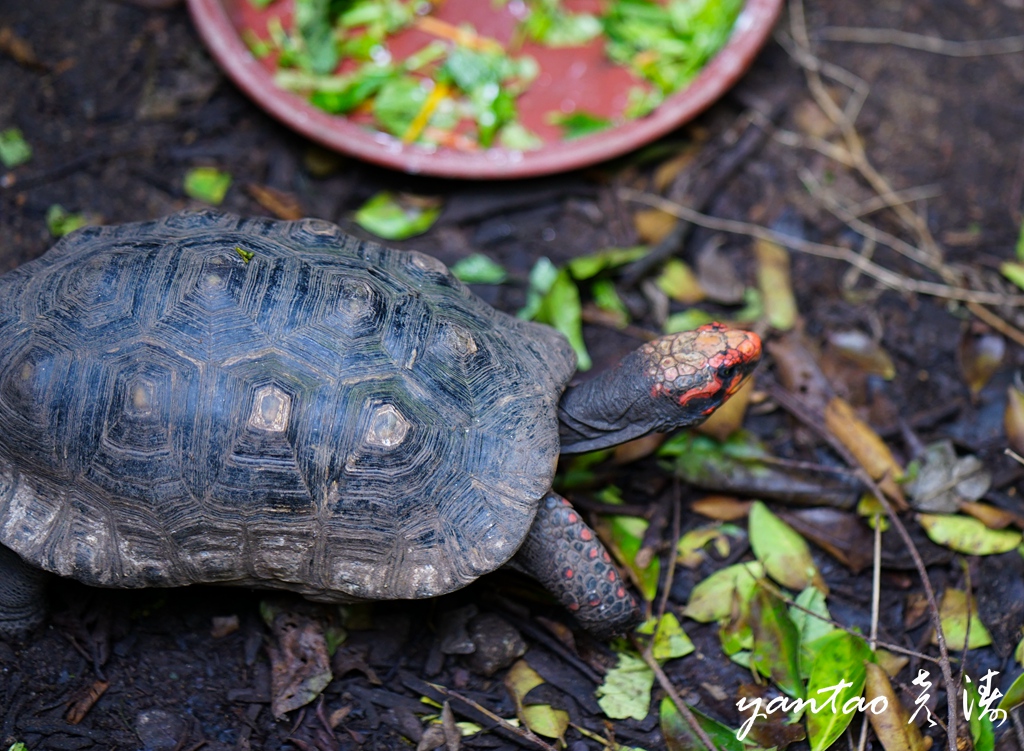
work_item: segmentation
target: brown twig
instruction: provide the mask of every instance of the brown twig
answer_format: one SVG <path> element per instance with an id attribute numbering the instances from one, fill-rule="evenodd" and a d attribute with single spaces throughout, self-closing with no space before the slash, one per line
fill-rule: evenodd
<path id="1" fill-rule="evenodd" d="M 850 43 L 892 45 L 952 57 L 973 57 L 1012 54 L 1024 51 L 1024 36 L 1018 36 L 981 40 L 948 40 L 937 37 L 887 28 L 843 27 L 825 27 L 816 31 L 814 36 L 817 40 Z"/>
<path id="2" fill-rule="evenodd" d="M 464 703 L 493 721 L 503 729 L 523 740 L 533 744 L 545 751 L 557 751 L 554 747 L 548 744 L 529 729 L 519 728 L 475 701 L 451 689 L 446 688 L 438 684 L 428 683 L 430 687 L 444 696 Z"/>
<path id="3" fill-rule="evenodd" d="M 624 199 L 646 204 L 686 219 L 694 224 L 716 230 L 770 241 L 794 251 L 845 262 L 859 269 L 865 274 L 891 289 L 960 301 L 992 305 L 1024 306 L 1024 295 L 1010 295 L 983 290 L 967 289 L 951 285 L 912 279 L 874 263 L 849 248 L 813 242 L 781 233 L 756 224 L 707 216 L 664 198 L 623 187 L 619 193 Z"/>
<path id="4" fill-rule="evenodd" d="M 713 173 L 705 180 L 701 181 L 693 191 L 687 202 L 699 209 L 705 207 L 719 192 L 745 162 L 763 146 L 771 130 L 771 122 L 779 117 L 784 110 L 784 102 L 778 102 L 766 113 L 749 112 L 744 116 L 748 123 L 733 147 L 722 157 Z M 681 221 L 677 222 L 670 232 L 645 255 L 624 268 L 620 282 L 626 287 L 634 286 L 653 269 L 680 251 L 692 230 L 692 223 L 680 216 Z"/>

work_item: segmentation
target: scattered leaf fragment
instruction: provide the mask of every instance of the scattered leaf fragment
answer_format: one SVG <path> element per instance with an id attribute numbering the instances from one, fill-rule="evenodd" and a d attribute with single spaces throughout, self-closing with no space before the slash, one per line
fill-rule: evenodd
<path id="1" fill-rule="evenodd" d="M 865 699 L 868 705 L 867 716 L 885 751 L 929 751 L 932 745 L 931 737 L 923 736 L 917 725 L 910 722 L 908 713 L 900 701 L 883 669 L 872 663 L 866 663 L 865 668 L 866 673 L 865 690 Z"/>
<path id="2" fill-rule="evenodd" d="M 381 191 L 372 197 L 357 210 L 354 219 L 359 226 L 377 236 L 387 240 L 402 240 L 426 232 L 434 223 L 440 214 L 442 206 L 437 202 L 429 199 L 425 200 L 410 196 L 400 196 L 389 191 Z"/>
<path id="3" fill-rule="evenodd" d="M 886 674 L 891 677 L 895 677 L 910 662 L 910 658 L 905 655 L 893 653 L 881 648 L 877 648 L 874 653 L 874 661 L 883 668 Z"/>
<path id="4" fill-rule="evenodd" d="M 568 339 L 576 353 L 579 370 L 587 370 L 593 365 L 582 336 L 582 309 L 579 290 L 568 269 L 557 269 L 547 258 L 540 258 L 531 271 L 526 305 L 517 315 L 527 320 L 533 320 L 551 325 Z"/>
<path id="5" fill-rule="evenodd" d="M 905 507 L 903 493 L 897 482 L 903 478 L 904 470 L 896 461 L 889 448 L 878 434 L 866 423 L 857 416 L 850 404 L 837 395 L 829 401 L 825 409 L 824 417 L 826 427 L 854 456 L 864 469 L 879 485 L 888 497 L 894 501 L 900 509 Z"/>
<path id="6" fill-rule="evenodd" d="M 217 616 L 212 618 L 211 633 L 211 637 L 216 639 L 223 638 L 237 631 L 240 627 L 238 615 L 231 615 L 229 616 Z"/>
<path id="7" fill-rule="evenodd" d="M 68 723 L 74 725 L 79 724 L 109 687 L 109 682 L 100 680 L 96 680 L 91 684 L 75 694 L 70 701 L 66 717 Z"/>
<path id="8" fill-rule="evenodd" d="M 756 501 L 751 508 L 748 528 L 751 546 L 756 557 L 764 566 L 766 572 L 771 578 L 790 589 L 801 590 L 812 585 L 826 593 L 827 588 L 811 556 L 809 547 L 802 537 L 774 514 L 762 502 Z"/>
<path id="9" fill-rule="evenodd" d="M 308 616 L 264 602 L 261 606 L 261 612 L 272 633 L 272 639 L 267 645 L 271 666 L 271 707 L 273 715 L 279 719 L 288 712 L 308 704 L 316 698 L 330 682 L 332 678 L 327 642 L 321 624 Z"/>
<path id="10" fill-rule="evenodd" d="M 0 132 L 0 161 L 6 169 L 12 169 L 29 161 L 32 156 L 32 149 L 24 138 L 20 129 L 11 127 Z"/>
<path id="11" fill-rule="evenodd" d="M 790 260 L 788 252 L 780 246 L 770 241 L 758 239 L 755 243 L 754 248 L 758 263 L 757 278 L 762 295 L 765 313 L 770 325 L 778 331 L 788 331 L 794 327 L 798 313 L 790 276 Z"/>
<path id="12" fill-rule="evenodd" d="M 718 571 L 703 580 L 693 588 L 684 615 L 699 622 L 706 623 L 724 620 L 732 614 L 734 602 L 748 602 L 753 594 L 758 579 L 764 576 L 764 566 L 755 562 L 734 564 Z"/>
<path id="13" fill-rule="evenodd" d="M 1011 526 L 1016 526 L 1024 531 L 1024 516 L 1014 512 L 985 503 L 967 501 L 960 504 L 960 511 L 979 520 L 987 527 L 995 530 L 1004 529 Z"/>
<path id="14" fill-rule="evenodd" d="M 646 718 L 650 708 L 652 690 L 655 678 L 654 671 L 638 656 L 629 652 L 620 652 L 616 666 L 608 671 L 602 684 L 597 690 L 598 703 L 607 716 L 612 719 L 623 719 L 630 718 L 641 720 Z"/>
<path id="15" fill-rule="evenodd" d="M 812 586 L 803 590 L 795 600 L 796 607 L 790 607 L 790 616 L 800 635 L 802 673 L 807 674 L 817 652 L 817 647 L 811 646 L 820 644 L 819 640 L 835 631 L 825 600 L 825 594 Z"/>
<path id="16" fill-rule="evenodd" d="M 1005 261 L 1000 266 L 1000 271 L 1007 280 L 1024 289 L 1024 263 L 1017 261 Z M 1024 246 L 1024 241 L 1018 240 L 1018 248 Z M 1024 231 L 1022 231 L 1020 237 L 1024 239 Z M 1024 225 L 1022 225 L 1022 230 L 1024 230 Z"/>
<path id="17" fill-rule="evenodd" d="M 649 523 L 646 519 L 631 516 L 617 515 L 600 521 L 597 525 L 598 530 L 616 558 L 624 565 L 645 601 L 650 602 L 655 599 L 660 573 L 660 561 L 657 556 L 646 562 L 638 558 Z"/>
<path id="18" fill-rule="evenodd" d="M 887 380 L 892 380 L 896 374 L 894 363 L 888 353 L 883 349 L 879 343 L 860 330 L 852 329 L 842 331 L 830 332 L 827 337 L 830 345 L 840 356 L 856 365 L 866 372 L 878 375 Z"/>
<path id="19" fill-rule="evenodd" d="M 255 252 L 248 250 L 244 249 L 240 246 L 236 246 L 235 249 L 236 252 L 246 265 L 255 257 Z"/>
<path id="20" fill-rule="evenodd" d="M 451 272 L 460 280 L 468 284 L 502 284 L 507 278 L 507 273 L 501 265 L 481 253 L 474 253 L 458 261 L 450 267 Z"/>
<path id="21" fill-rule="evenodd" d="M 1019 454 L 1024 455 L 1024 392 L 1013 386 L 1007 388 L 1007 404 L 1004 414 L 1004 425 L 1009 447 Z"/>
<path id="22" fill-rule="evenodd" d="M 744 533 L 733 525 L 724 525 L 717 523 L 692 529 L 682 535 L 677 546 L 677 562 L 688 568 L 697 568 L 706 558 L 704 550 L 708 545 L 712 545 L 720 558 L 727 557 L 731 549 L 731 542 L 730 537 L 741 537 Z"/>
<path id="23" fill-rule="evenodd" d="M 707 751 L 706 747 L 669 697 L 664 697 L 660 703 L 659 716 L 661 729 L 667 751 Z M 714 744 L 716 749 L 723 751 L 742 751 L 745 747 L 742 741 L 738 740 L 736 731 L 701 713 L 692 707 L 689 707 L 701 728 Z"/>
<path id="24" fill-rule="evenodd" d="M 1004 529 L 990 529 L 976 518 L 956 515 L 919 514 L 918 520 L 928 536 L 932 541 L 958 552 L 973 555 L 989 555 L 1007 552 L 1021 544 L 1022 532 Z"/>
<path id="25" fill-rule="evenodd" d="M 232 176 L 228 173 L 213 167 L 194 167 L 186 173 L 184 179 L 184 189 L 187 195 L 193 199 L 215 205 L 221 205 L 232 182 Z"/>
<path id="26" fill-rule="evenodd" d="M 53 238 L 60 238 L 78 229 L 91 223 L 89 218 L 85 215 L 80 213 L 70 213 L 58 204 L 53 204 L 48 209 L 46 215 L 46 222 L 48 230 Z"/>
<path id="27" fill-rule="evenodd" d="M 297 197 L 293 194 L 264 185 L 250 183 L 245 186 L 246 191 L 262 207 L 280 219 L 291 221 L 298 220 L 304 217 L 305 213 Z"/>
<path id="28" fill-rule="evenodd" d="M 711 495 L 694 501 L 690 506 L 692 511 L 707 517 L 721 521 L 736 521 L 747 518 L 752 502 L 748 501 L 742 501 L 737 498 L 729 496 Z"/>
<path id="29" fill-rule="evenodd" d="M 664 266 L 661 273 L 655 280 L 657 287 L 672 299 L 685 305 L 692 305 L 704 299 L 704 292 L 695 274 L 688 265 L 677 259 L 670 259 Z"/>
<path id="30" fill-rule="evenodd" d="M 563 710 L 555 709 L 548 705 L 524 705 L 523 700 L 532 689 L 544 683 L 544 679 L 524 660 L 520 659 L 511 666 L 505 678 L 505 685 L 513 699 L 521 721 L 534 732 L 545 737 L 561 739 L 568 728 L 569 714 Z"/>
<path id="31" fill-rule="evenodd" d="M 654 659 L 661 662 L 682 657 L 694 651 L 695 647 L 683 629 L 675 615 L 671 612 L 667 612 L 659 619 L 652 618 L 637 628 L 637 632 L 643 634 L 654 635 L 651 653 Z"/>
<path id="32" fill-rule="evenodd" d="M 640 240 L 648 244 L 657 244 L 673 229 L 679 220 L 672 215 L 658 209 L 644 209 L 636 212 L 633 216 L 634 227 Z"/>
<path id="33" fill-rule="evenodd" d="M 972 396 L 977 397 L 999 367 L 1004 359 L 1006 347 L 1005 339 L 1000 335 L 987 330 L 978 332 L 972 328 L 962 335 L 958 348 L 958 360 L 962 374 Z"/>
<path id="34" fill-rule="evenodd" d="M 977 501 L 988 491 L 991 483 L 991 475 L 975 455 L 958 457 L 951 441 L 945 440 L 928 446 L 916 476 L 906 486 L 906 491 L 912 500 L 912 507 L 918 510 L 942 513 L 954 513 L 962 501 Z"/>
<path id="35" fill-rule="evenodd" d="M 972 597 L 969 604 L 967 594 L 961 590 L 949 588 L 945 590 L 939 607 L 941 624 L 945 637 L 950 649 L 960 651 L 965 648 L 972 649 L 987 646 L 992 643 L 991 637 L 978 615 L 976 601 Z M 937 644 L 936 637 L 933 632 L 931 644 Z"/>

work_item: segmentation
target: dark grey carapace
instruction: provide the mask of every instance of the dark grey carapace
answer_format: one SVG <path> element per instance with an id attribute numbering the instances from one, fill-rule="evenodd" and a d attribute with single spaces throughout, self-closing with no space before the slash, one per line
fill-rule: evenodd
<path id="1" fill-rule="evenodd" d="M 549 490 L 559 452 L 588 450 L 701 420 L 731 394 L 757 363 L 761 348 L 756 336 L 714 325 L 646 344 L 611 373 L 562 394 L 576 367 L 573 351 L 556 331 L 497 312 L 470 293 L 437 259 L 357 241 L 322 221 L 281 222 L 194 211 L 147 223 L 79 230 L 37 260 L 0 277 L 0 633 L 24 630 L 42 618 L 42 570 L 106 587 L 178 586 L 203 582 L 289 589 L 320 601 L 421 598 L 450 592 L 510 561 L 547 585 L 588 629 L 603 635 L 632 624 L 637 611 L 605 552 L 575 512 Z"/>

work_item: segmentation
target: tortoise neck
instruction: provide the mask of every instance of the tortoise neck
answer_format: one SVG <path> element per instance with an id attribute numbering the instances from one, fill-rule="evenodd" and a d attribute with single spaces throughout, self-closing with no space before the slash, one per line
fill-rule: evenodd
<path id="1" fill-rule="evenodd" d="M 576 386 L 567 389 L 559 403 L 560 441 L 562 453 L 582 453 L 611 447 L 642 436 L 658 428 L 649 415 L 651 400 L 644 378 L 630 377 L 643 366 L 637 352 L 629 355 L 614 369 Z"/>

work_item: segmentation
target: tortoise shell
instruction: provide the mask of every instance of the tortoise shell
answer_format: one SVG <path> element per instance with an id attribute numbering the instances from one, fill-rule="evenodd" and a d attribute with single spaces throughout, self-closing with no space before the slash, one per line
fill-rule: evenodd
<path id="1" fill-rule="evenodd" d="M 101 587 L 175 586 L 203 582 L 240 583 L 291 589 L 320 600 L 430 597 L 450 591 L 503 564 L 519 547 L 550 484 L 558 454 L 557 401 L 576 364 L 572 349 L 556 331 L 499 313 L 475 296 L 435 258 L 355 240 L 327 222 L 247 219 L 211 212 L 185 212 L 155 222 L 79 230 L 44 255 L 0 278 L 0 542 L 43 569 Z"/>

